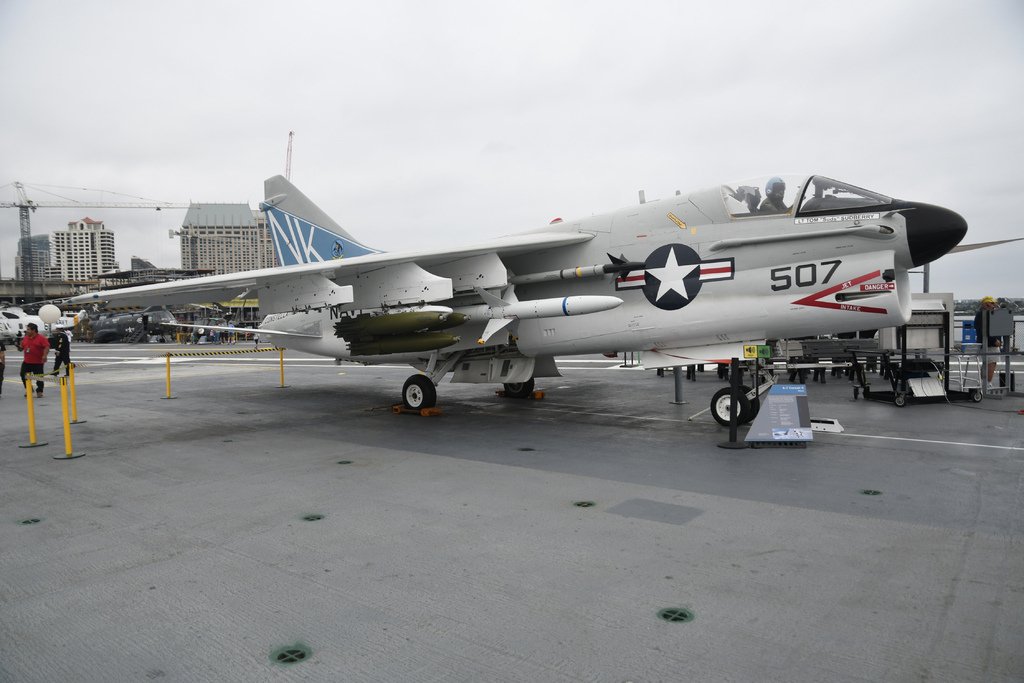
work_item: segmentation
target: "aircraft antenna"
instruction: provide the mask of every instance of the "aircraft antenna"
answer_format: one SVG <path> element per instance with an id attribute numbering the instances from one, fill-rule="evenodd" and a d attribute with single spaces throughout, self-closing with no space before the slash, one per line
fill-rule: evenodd
<path id="1" fill-rule="evenodd" d="M 290 131 L 288 135 L 288 141 L 286 157 L 286 162 L 285 175 L 286 179 L 290 181 L 291 171 L 291 166 L 292 154 L 294 131 Z"/>

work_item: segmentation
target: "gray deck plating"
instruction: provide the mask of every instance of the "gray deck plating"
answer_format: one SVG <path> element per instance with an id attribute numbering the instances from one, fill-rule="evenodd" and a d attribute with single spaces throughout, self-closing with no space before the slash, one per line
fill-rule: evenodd
<path id="1" fill-rule="evenodd" d="M 600 362 L 568 362 L 562 378 L 544 380 L 545 401 L 500 400 L 487 385 L 440 385 L 440 417 L 394 415 L 389 411 L 408 369 L 349 367 L 288 353 L 287 389 L 277 389 L 276 357 L 191 359 L 174 363 L 174 401 L 163 401 L 163 347 L 97 347 L 77 346 L 79 414 L 89 422 L 73 427 L 75 449 L 87 457 L 63 463 L 56 386 L 38 406 L 41 449 L 17 449 L 27 438 L 24 402 L 11 367 L 0 404 L 0 550 L 0 681 L 238 680 L 471 681 L 1008 681 L 1024 679 L 1023 417 L 1021 399 L 904 407 L 853 400 L 845 380 L 808 385 L 813 416 L 840 418 L 846 434 L 817 434 L 808 449 L 724 450 L 715 446 L 727 436 L 708 416 L 687 422 L 722 384 L 709 372 L 684 386 L 689 405 L 672 405 L 673 379 Z M 271 662 L 271 651 L 296 642 L 310 647 L 311 657 L 293 666 Z M 697 614 L 692 623 L 666 623 L 655 615 L 665 607 L 688 607 Z"/>

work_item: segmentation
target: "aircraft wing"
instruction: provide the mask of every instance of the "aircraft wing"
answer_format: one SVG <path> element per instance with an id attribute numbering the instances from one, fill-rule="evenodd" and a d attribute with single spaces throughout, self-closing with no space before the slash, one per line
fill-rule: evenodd
<path id="1" fill-rule="evenodd" d="M 481 244 L 456 249 L 379 253 L 320 262 L 218 275 L 83 294 L 64 300 L 69 304 L 108 303 L 130 306 L 143 306 L 214 302 L 246 297 L 251 292 L 262 288 L 302 281 L 307 292 L 310 287 L 334 289 L 323 292 L 323 299 L 329 303 L 342 301 L 332 296 L 339 287 L 329 280 L 361 276 L 379 271 L 386 278 L 390 268 L 397 277 L 417 267 L 430 271 L 432 267 L 478 257 L 514 255 L 542 249 L 579 244 L 593 239 L 592 233 L 531 233 L 501 238 Z"/>

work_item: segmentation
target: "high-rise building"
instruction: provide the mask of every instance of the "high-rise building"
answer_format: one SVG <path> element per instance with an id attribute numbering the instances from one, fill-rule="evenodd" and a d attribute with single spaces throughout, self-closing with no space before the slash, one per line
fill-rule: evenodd
<path id="1" fill-rule="evenodd" d="M 47 270 L 51 265 L 50 235 L 41 234 L 30 237 L 32 260 L 31 259 L 33 278 L 26 277 L 26 252 L 24 239 L 19 239 L 15 273 L 15 279 L 20 280 L 31 279 L 35 281 L 45 280 L 47 276 Z"/>
<path id="2" fill-rule="evenodd" d="M 145 271 L 158 270 L 157 266 L 145 259 L 133 255 L 131 258 L 131 265 L 130 270 L 135 271 Z"/>
<path id="3" fill-rule="evenodd" d="M 275 265 L 273 246 L 263 213 L 253 210 L 246 204 L 192 204 L 185 216 L 180 232 L 181 265 L 182 269 L 209 269 L 221 274 L 271 267 Z"/>
<path id="4" fill-rule="evenodd" d="M 51 235 L 52 255 L 51 265 L 47 270 L 47 278 L 65 281 L 75 281 L 92 279 L 103 273 L 119 270 L 115 255 L 114 233 L 106 228 L 103 222 L 86 217 L 77 221 L 69 222 L 67 231 L 56 231 Z"/>

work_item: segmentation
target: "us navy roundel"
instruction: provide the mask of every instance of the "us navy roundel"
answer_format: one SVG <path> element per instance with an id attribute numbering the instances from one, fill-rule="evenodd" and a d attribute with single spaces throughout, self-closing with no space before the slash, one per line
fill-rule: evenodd
<path id="1" fill-rule="evenodd" d="M 696 298 L 704 282 L 711 280 L 733 279 L 734 263 L 732 258 L 709 261 L 702 261 L 696 251 L 686 245 L 675 243 L 659 247 L 648 256 L 645 262 L 644 282 L 642 289 L 645 296 L 656 307 L 666 310 L 677 310 L 684 307 Z"/>
<path id="2" fill-rule="evenodd" d="M 700 270 L 700 257 L 693 249 L 681 244 L 669 244 L 658 248 L 649 255 L 645 262 L 645 282 L 642 290 L 647 299 L 657 307 L 667 310 L 676 310 L 685 306 L 695 298 L 701 289 Z"/>

